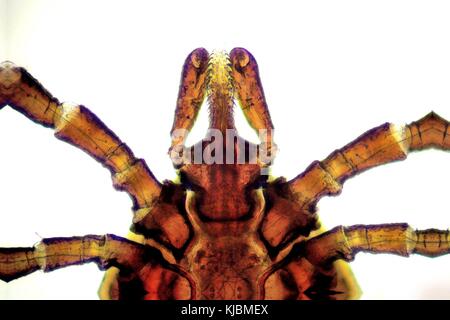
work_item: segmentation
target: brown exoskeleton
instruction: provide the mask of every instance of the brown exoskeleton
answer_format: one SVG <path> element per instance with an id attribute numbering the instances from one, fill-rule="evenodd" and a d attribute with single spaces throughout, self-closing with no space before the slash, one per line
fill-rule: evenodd
<path id="1" fill-rule="evenodd" d="M 276 153 L 271 120 L 261 84 L 255 59 L 246 49 L 235 48 L 228 54 L 220 53 L 210 54 L 202 48 L 193 51 L 187 58 L 184 65 L 172 133 L 172 143 L 169 152 L 180 177 L 179 181 L 157 181 L 143 160 L 135 158 L 131 150 L 86 107 L 62 104 L 25 70 L 9 62 L 0 64 L 0 108 L 8 105 L 38 123 L 54 129 L 56 137 L 77 146 L 95 158 L 111 171 L 115 188 L 128 192 L 132 199 L 134 215 L 131 231 L 136 235 L 127 239 L 112 235 L 45 239 L 33 248 L 0 248 L 0 279 L 10 281 L 39 269 L 49 271 L 70 265 L 94 262 L 102 269 L 108 269 L 99 292 L 101 298 L 108 299 L 347 299 L 358 297 L 357 285 L 342 260 L 351 261 L 357 252 L 390 253 L 406 256 L 416 253 L 432 257 L 448 253 L 450 249 L 449 232 L 433 229 L 420 231 L 412 229 L 406 224 L 358 225 L 347 227 L 340 226 L 328 231 L 320 230 L 315 207 L 322 196 L 339 194 L 346 179 L 375 166 L 406 158 L 407 152 L 429 148 L 450 149 L 450 131 L 447 121 L 432 113 L 418 121 L 402 127 L 387 123 L 368 131 L 351 143 L 335 151 L 322 161 L 315 161 L 301 174 L 289 181 L 283 178 L 271 179 L 266 173 Z M 184 144 L 205 98 L 210 106 L 210 129 L 205 139 L 188 149 Z M 251 127 L 259 133 L 261 144 L 255 145 L 238 136 L 234 125 L 232 112 L 236 99 Z"/>

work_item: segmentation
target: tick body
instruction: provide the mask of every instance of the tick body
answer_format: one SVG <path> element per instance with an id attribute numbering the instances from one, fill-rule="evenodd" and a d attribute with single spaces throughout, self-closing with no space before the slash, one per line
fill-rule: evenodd
<path id="1" fill-rule="evenodd" d="M 61 103 L 24 69 L 6 61 L 0 65 L 0 108 L 10 106 L 35 122 L 55 130 L 55 136 L 83 150 L 110 170 L 115 188 L 127 192 L 133 201 L 133 217 L 130 235 L 128 239 L 109 234 L 44 239 L 37 246 L 26 248 L 0 248 L 0 280 L 11 281 L 37 270 L 51 271 L 66 266 L 93 262 L 106 272 L 98 294 L 104 299 L 347 299 L 359 297 L 359 290 L 346 262 L 352 261 L 358 252 L 385 253 L 407 256 L 412 253 L 435 257 L 450 252 L 449 232 L 436 229 L 414 230 L 404 223 L 372 225 L 339 226 L 327 231 L 320 227 L 315 206 L 323 196 L 338 195 L 347 179 L 378 165 L 405 159 L 409 152 L 434 148 L 450 150 L 450 129 L 446 120 L 433 113 L 409 125 L 397 126 L 387 123 L 368 131 L 349 144 L 333 152 L 322 161 L 315 161 L 303 172 L 291 180 L 268 176 L 268 170 L 276 155 L 274 130 L 255 58 L 244 48 L 235 48 L 229 54 L 221 52 L 210 54 L 201 47 L 188 55 L 184 64 L 171 134 L 172 140 L 168 153 L 180 178 L 175 181 L 158 181 L 142 159 L 137 158 L 126 144 L 85 106 Z M 192 146 L 184 145 L 205 100 L 209 108 L 209 128 L 205 138 Z M 233 109 L 239 106 L 260 140 L 258 145 L 241 138 L 234 125 Z"/>

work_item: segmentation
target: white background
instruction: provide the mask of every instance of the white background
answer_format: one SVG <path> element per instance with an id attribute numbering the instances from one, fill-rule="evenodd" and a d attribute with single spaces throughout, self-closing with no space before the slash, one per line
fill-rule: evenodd
<path id="1" fill-rule="evenodd" d="M 238 45 L 249 49 L 259 62 L 261 76 L 275 127 L 280 151 L 272 173 L 292 178 L 303 170 L 315 159 L 321 159 L 369 129 L 387 121 L 400 124 L 417 120 L 432 110 L 450 119 L 450 3 L 443 1 L 278 1 L 274 2 L 254 1 L 18 1 L 0 0 L 0 60 L 8 59 L 25 67 L 62 101 L 82 103 L 92 110 L 132 148 L 137 156 L 144 158 L 158 179 L 173 178 L 174 174 L 167 152 L 182 63 L 189 52 L 197 47 L 230 50 Z M 131 202 L 126 194 L 113 191 L 108 171 L 84 153 L 52 137 L 52 131 L 38 126 L 10 108 L 4 108 L 0 113 L 1 182 L 0 187 L 0 246 L 29 246 L 46 237 L 112 233 L 125 236 L 131 220 Z M 348 181 L 341 196 L 323 199 L 319 204 L 321 217 L 327 226 L 395 222 L 409 222 L 413 227 L 446 229 L 450 224 L 449 200 L 450 154 L 438 151 L 428 151 L 410 155 L 408 160 L 376 168 Z M 406 258 L 384 255 L 359 254 L 352 266 L 367 299 L 397 299 L 450 298 L 450 256 L 434 259 L 415 257 Z M 96 292 L 102 277 L 94 264 L 67 268 L 46 274 L 38 272 L 8 284 L 0 283 L 0 298 L 97 299 Z M 207 112 L 205 107 L 191 137 L 191 143 L 201 138 L 206 128 Z M 240 112 L 236 111 L 238 128 L 244 137 L 256 141 Z"/>

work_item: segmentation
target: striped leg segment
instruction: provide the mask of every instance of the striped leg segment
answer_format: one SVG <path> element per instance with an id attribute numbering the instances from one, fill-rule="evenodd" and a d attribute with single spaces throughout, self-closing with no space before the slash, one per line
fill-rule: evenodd
<path id="1" fill-rule="evenodd" d="M 311 239 L 301 245 L 301 250 L 306 259 L 314 265 L 328 265 L 334 261 L 340 259 L 347 261 L 352 261 L 358 252 L 381 253 L 385 253 L 394 254 L 407 257 L 411 254 L 418 254 L 430 257 L 436 257 L 450 253 L 450 235 L 448 230 L 426 229 L 428 230 L 414 230 L 407 224 L 402 223 L 398 224 L 364 225 L 357 225 L 349 227 L 344 227 L 340 226 Z"/>
<path id="2" fill-rule="evenodd" d="M 270 183 L 267 189 L 267 194 L 273 204 L 262 226 L 262 233 L 272 246 L 277 246 L 289 240 L 289 233 L 305 231 L 305 235 L 313 228 L 317 217 L 314 213 L 316 204 L 325 195 L 337 195 L 341 192 L 344 181 L 364 171 L 379 165 L 405 159 L 409 152 L 435 148 L 446 150 L 450 150 L 450 129 L 446 120 L 432 112 L 418 121 L 404 126 L 398 126 L 387 123 L 368 131 L 352 142 L 342 148 L 335 151 L 322 161 L 315 161 L 302 173 L 293 179 L 287 182 L 282 178 Z"/>
<path id="3" fill-rule="evenodd" d="M 356 225 L 348 227 L 339 226 L 312 238 L 296 243 L 285 257 L 274 265 L 270 272 L 281 275 L 287 272 L 291 282 L 295 282 L 297 289 L 291 294 L 298 299 L 358 299 L 361 292 L 346 262 L 352 261 L 358 252 L 394 254 L 406 257 L 412 254 L 418 254 L 430 257 L 435 257 L 450 253 L 450 234 L 448 230 L 429 229 L 425 230 L 414 230 L 405 223 L 395 224 L 365 225 Z"/>
<path id="4" fill-rule="evenodd" d="M 55 113 L 58 108 L 59 102 L 35 79 L 24 69 L 19 67 L 8 61 L 0 63 L 0 101 L 3 101 L 4 105 L 9 105 L 13 108 L 22 113 L 32 120 L 46 127 L 54 127 L 54 121 Z"/>
<path id="5" fill-rule="evenodd" d="M 55 136 L 83 150 L 101 163 L 110 170 L 113 176 L 114 186 L 118 189 L 126 191 L 132 198 L 134 205 L 134 210 L 141 216 L 151 210 L 152 206 L 157 200 L 160 194 L 161 186 L 148 168 L 144 160 L 135 158 L 131 150 L 97 117 L 88 109 L 81 105 L 73 106 L 66 104 L 62 104 L 55 98 L 35 79 L 24 69 L 16 66 L 9 62 L 5 62 L 0 65 L 0 106 L 9 105 L 35 122 L 55 130 Z"/>
<path id="6" fill-rule="evenodd" d="M 44 239 L 34 247 L 24 248 L 0 248 L 0 280 L 8 282 L 31 273 L 37 270 L 42 270 L 48 272 L 60 268 L 92 262 L 96 263 L 101 270 L 114 266 L 118 267 L 125 270 L 140 270 L 148 261 L 143 261 L 144 252 L 151 250 L 154 257 L 161 257 L 161 254 L 156 249 L 150 248 L 123 238 L 112 235 L 97 236 L 95 235 L 88 235 L 83 237 L 55 238 Z"/>
<path id="7" fill-rule="evenodd" d="M 342 185 L 347 179 L 373 167 L 391 162 L 406 159 L 408 152 L 433 148 L 445 150 L 450 150 L 450 135 L 449 122 L 432 112 L 418 121 L 404 126 L 396 126 L 388 122 L 367 132 L 346 146 L 333 152 L 324 161 L 315 161 L 302 173 L 287 183 L 292 199 L 304 207 L 308 207 L 317 203 L 323 195 L 338 195 L 342 189 Z"/>

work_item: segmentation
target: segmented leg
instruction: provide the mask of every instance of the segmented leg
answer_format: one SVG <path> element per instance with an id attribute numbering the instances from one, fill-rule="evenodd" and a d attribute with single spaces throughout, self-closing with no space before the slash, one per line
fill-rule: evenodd
<path id="1" fill-rule="evenodd" d="M 0 106 L 9 105 L 35 122 L 55 130 L 55 136 L 83 150 L 93 157 L 110 170 L 113 176 L 114 186 L 118 189 L 126 191 L 132 197 L 135 212 L 141 216 L 148 213 L 159 196 L 161 188 L 160 184 L 148 168 L 144 160 L 135 158 L 131 150 L 87 108 L 81 105 L 73 106 L 66 104 L 62 104 L 54 97 L 35 79 L 24 69 L 16 66 L 10 62 L 3 62 L 0 66 Z"/>
<path id="2" fill-rule="evenodd" d="M 39 243 L 33 247 L 27 248 L 0 248 L 0 280 L 8 282 L 38 270 L 42 270 L 47 272 L 68 266 L 82 264 L 92 262 L 96 263 L 102 271 L 114 265 L 124 270 L 140 270 L 147 261 L 143 261 L 144 252 L 149 251 L 155 259 L 162 257 L 159 251 L 117 236 L 111 235 L 99 236 L 91 235 L 81 237 L 59 238 L 54 238 L 44 239 Z"/>
<path id="3" fill-rule="evenodd" d="M 102 286 L 99 293 L 105 299 L 189 299 L 196 295 L 193 281 L 186 272 L 179 267 L 167 262 L 159 250 L 154 247 L 140 244 L 130 240 L 112 235 L 99 236 L 89 235 L 81 237 L 59 238 L 45 239 L 32 248 L 0 248 L 0 280 L 8 282 L 31 273 L 37 270 L 48 272 L 64 267 L 92 262 L 96 263 L 100 270 L 117 270 L 116 276 L 110 286 Z"/>
<path id="4" fill-rule="evenodd" d="M 301 299 L 357 299 L 361 293 L 351 273 L 345 263 L 353 260 L 358 252 L 397 254 L 406 257 L 413 253 L 431 257 L 435 257 L 450 253 L 450 232 L 446 230 L 429 229 L 425 230 L 414 230 L 405 223 L 395 224 L 367 225 L 356 225 L 348 227 L 340 226 L 307 240 L 297 242 L 283 259 L 273 265 L 268 274 L 283 276 L 290 285 L 286 287 L 292 298 Z"/>
<path id="5" fill-rule="evenodd" d="M 307 236 L 310 231 L 317 228 L 317 218 L 315 214 L 315 206 L 322 196 L 339 194 L 345 181 L 357 174 L 376 166 L 391 162 L 405 159 L 408 152 L 433 148 L 450 150 L 450 131 L 446 120 L 432 112 L 418 121 L 404 126 L 397 126 L 387 123 L 368 131 L 349 144 L 335 151 L 322 161 L 315 161 L 302 173 L 286 183 L 283 179 L 279 179 L 269 184 L 266 191 L 267 195 L 272 205 L 262 225 L 262 233 L 271 246 L 276 247 L 287 243 L 299 234 Z"/>
<path id="6" fill-rule="evenodd" d="M 338 259 L 348 261 L 352 261 L 358 252 L 381 253 L 386 253 L 399 255 L 407 257 L 411 254 L 418 254 L 430 257 L 436 257 L 450 253 L 450 234 L 448 230 L 429 229 L 425 230 L 414 230 L 404 222 L 397 224 L 365 225 L 357 225 L 349 227 L 344 227 L 340 226 L 311 239 L 302 244 L 298 245 L 297 250 L 301 251 L 308 261 L 315 265 L 327 265 Z"/>
<path id="7" fill-rule="evenodd" d="M 418 121 L 405 126 L 396 126 L 390 123 L 386 123 L 367 132 L 346 146 L 335 151 L 322 161 L 315 161 L 302 173 L 287 183 L 288 192 L 293 200 L 303 207 L 308 207 L 315 204 L 322 196 L 339 194 L 345 181 L 355 175 L 373 167 L 391 162 L 405 159 L 409 152 L 431 148 L 450 150 L 450 135 L 449 122 L 432 112 Z"/>

